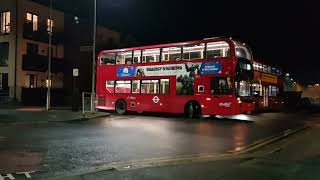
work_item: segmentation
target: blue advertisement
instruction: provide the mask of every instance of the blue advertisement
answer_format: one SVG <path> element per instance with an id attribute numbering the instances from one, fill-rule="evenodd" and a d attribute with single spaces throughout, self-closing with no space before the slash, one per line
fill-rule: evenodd
<path id="1" fill-rule="evenodd" d="M 205 62 L 207 63 L 202 63 L 200 70 L 199 69 L 200 74 L 221 74 L 222 72 L 221 73 L 222 67 L 221 62 Z"/>
<path id="2" fill-rule="evenodd" d="M 135 77 L 136 71 L 136 67 L 120 67 L 122 68 L 117 68 L 117 77 Z"/>

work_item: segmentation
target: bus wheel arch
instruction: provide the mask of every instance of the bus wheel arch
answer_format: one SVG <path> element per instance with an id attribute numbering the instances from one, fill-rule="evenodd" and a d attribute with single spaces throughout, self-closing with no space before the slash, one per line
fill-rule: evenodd
<path id="1" fill-rule="evenodd" d="M 185 104 L 184 109 L 184 113 L 187 118 L 199 118 L 201 114 L 201 108 L 200 103 L 196 102 L 198 101 L 192 100 L 190 101 L 189 101 Z"/>
<path id="2" fill-rule="evenodd" d="M 125 100 L 123 99 L 118 99 L 115 104 L 115 110 L 118 114 L 122 115 L 126 113 L 127 111 L 127 104 Z"/>

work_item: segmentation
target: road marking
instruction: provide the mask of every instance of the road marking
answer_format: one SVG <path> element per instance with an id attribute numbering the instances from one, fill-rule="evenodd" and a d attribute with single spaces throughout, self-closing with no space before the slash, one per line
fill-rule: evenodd
<path id="1" fill-rule="evenodd" d="M 17 172 L 14 174 L 19 175 L 26 175 L 24 176 L 28 179 L 31 179 L 32 178 L 30 174 L 34 173 L 36 171 L 33 171 L 29 172 Z M 0 180 L 6 180 L 5 178 L 12 180 L 15 180 L 14 176 L 11 174 L 1 175 L 0 173 Z"/>
<path id="2" fill-rule="evenodd" d="M 15 180 L 15 178 L 11 175 L 13 174 L 7 174 L 3 176 L 1 174 L 0 176 L 0 180 L 5 180 L 5 178 L 9 178 L 11 180 Z"/>

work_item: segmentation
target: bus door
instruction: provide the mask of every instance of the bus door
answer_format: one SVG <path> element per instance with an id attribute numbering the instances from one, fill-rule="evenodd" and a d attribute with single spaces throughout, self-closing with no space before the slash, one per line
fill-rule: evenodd
<path id="1" fill-rule="evenodd" d="M 141 110 L 145 110 L 157 112 L 163 112 L 168 106 L 168 102 L 170 87 L 169 88 L 170 83 L 170 79 L 169 78 L 165 78 L 166 79 L 141 80 L 141 99 L 139 100 L 143 106 Z"/>
<path id="2" fill-rule="evenodd" d="M 232 112 L 232 104 L 234 103 L 234 99 L 232 95 L 233 93 L 233 88 L 232 81 L 231 77 L 212 77 L 210 83 L 210 92 L 213 98 L 212 100 L 213 104 L 213 112 L 219 114 L 226 114 L 230 113 L 231 110 Z"/>

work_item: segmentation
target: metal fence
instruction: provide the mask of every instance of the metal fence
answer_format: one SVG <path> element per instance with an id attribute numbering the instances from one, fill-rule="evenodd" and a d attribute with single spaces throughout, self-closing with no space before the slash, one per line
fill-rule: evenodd
<path id="1" fill-rule="evenodd" d="M 11 101 L 11 99 L 8 94 L 4 94 L 0 93 L 0 104 L 9 104 Z"/>
<path id="2" fill-rule="evenodd" d="M 87 113 L 94 113 L 98 110 L 96 108 L 97 106 L 97 99 L 96 94 L 89 93 L 87 92 L 83 92 L 82 95 L 82 107 L 83 115 L 85 115 Z"/>

